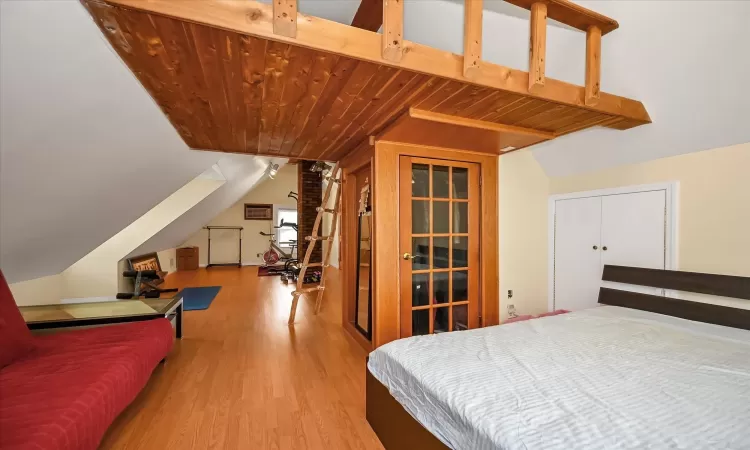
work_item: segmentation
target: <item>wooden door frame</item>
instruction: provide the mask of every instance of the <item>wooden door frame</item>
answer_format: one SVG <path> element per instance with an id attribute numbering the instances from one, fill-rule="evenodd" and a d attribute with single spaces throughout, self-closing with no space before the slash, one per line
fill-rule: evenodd
<path id="1" fill-rule="evenodd" d="M 349 319 L 353 314 L 356 321 L 355 299 L 351 295 L 356 295 L 357 285 L 356 273 L 358 269 L 356 265 L 358 248 L 357 231 L 358 204 L 361 194 L 357 192 L 354 175 L 370 164 L 370 185 L 374 185 L 374 164 L 373 157 L 374 147 L 366 145 L 359 148 L 339 162 L 342 169 L 342 196 L 340 204 L 341 224 L 339 254 L 341 258 L 342 284 L 341 288 L 342 302 L 342 325 L 358 344 L 368 352 L 375 348 L 373 343 L 360 333 Z M 371 317 L 371 335 L 374 335 L 375 286 L 371 284 L 371 293 L 373 301 Z M 371 228 L 371 249 L 374 260 L 375 236 Z M 374 217 L 375 203 L 375 198 L 371 191 L 371 203 Z M 374 279 L 374 272 L 370 275 Z"/>
<path id="2" fill-rule="evenodd" d="M 673 181 L 671 182 L 625 186 L 585 191 L 574 192 L 551 195 L 548 200 L 548 311 L 554 311 L 555 249 L 555 227 L 556 201 L 592 197 L 598 197 L 664 190 L 666 197 L 666 206 L 665 217 L 666 223 L 665 250 L 665 270 L 678 270 L 678 214 L 679 182 Z"/>
<path id="3" fill-rule="evenodd" d="M 373 217 L 373 327 L 373 349 L 400 338 L 400 263 L 400 233 L 393 231 L 399 228 L 399 165 L 401 156 L 406 156 L 467 162 L 480 164 L 480 186 L 481 206 L 480 221 L 482 241 L 480 259 L 480 291 L 482 327 L 499 324 L 499 291 L 498 176 L 498 156 L 481 153 L 386 141 L 376 141 L 373 162 Z"/>

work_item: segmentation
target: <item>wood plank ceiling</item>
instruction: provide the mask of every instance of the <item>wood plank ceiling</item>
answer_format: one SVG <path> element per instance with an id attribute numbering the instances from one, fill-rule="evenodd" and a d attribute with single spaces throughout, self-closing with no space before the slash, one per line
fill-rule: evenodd
<path id="1" fill-rule="evenodd" d="M 308 159 L 339 160 L 369 136 L 379 133 L 411 107 L 460 117 L 545 131 L 560 135 L 598 125 L 625 130 L 645 122 L 595 111 L 589 108 L 570 106 L 502 90 L 365 61 L 144 12 L 83 0 L 85 4 L 109 41 L 164 112 L 190 148 Z"/>

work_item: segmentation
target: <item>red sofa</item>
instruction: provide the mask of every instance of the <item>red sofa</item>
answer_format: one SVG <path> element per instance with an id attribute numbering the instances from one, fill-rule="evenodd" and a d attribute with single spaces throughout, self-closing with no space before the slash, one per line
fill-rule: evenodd
<path id="1" fill-rule="evenodd" d="M 92 450 L 97 448 L 105 432 L 114 420 L 145 386 L 153 370 L 168 354 L 173 344 L 173 330 L 168 320 L 162 319 L 34 336 L 27 329 L 4 278 L 0 271 L 0 449 L 71 450 Z"/>

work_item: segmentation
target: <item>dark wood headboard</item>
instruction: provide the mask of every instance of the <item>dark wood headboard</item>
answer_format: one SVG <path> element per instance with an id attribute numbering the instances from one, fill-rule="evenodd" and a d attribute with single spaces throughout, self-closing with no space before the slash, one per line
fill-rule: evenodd
<path id="1" fill-rule="evenodd" d="M 603 281 L 615 282 L 636 285 L 750 300 L 750 277 L 744 277 L 699 273 L 639 268 L 620 266 L 605 265 L 602 277 Z M 750 309 L 745 309 L 660 296 L 603 287 L 600 287 L 598 303 L 647 311 L 702 322 L 750 330 Z"/>

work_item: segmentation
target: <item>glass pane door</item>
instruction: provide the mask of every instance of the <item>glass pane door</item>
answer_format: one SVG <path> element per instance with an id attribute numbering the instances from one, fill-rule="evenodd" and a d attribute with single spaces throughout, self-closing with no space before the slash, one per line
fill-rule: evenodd
<path id="1" fill-rule="evenodd" d="M 476 164 L 418 158 L 402 157 L 400 164 L 400 231 L 401 254 L 401 337 L 464 330 L 477 327 L 479 323 L 479 267 L 480 225 L 479 170 Z"/>

